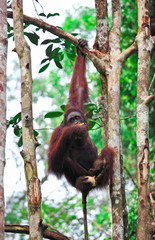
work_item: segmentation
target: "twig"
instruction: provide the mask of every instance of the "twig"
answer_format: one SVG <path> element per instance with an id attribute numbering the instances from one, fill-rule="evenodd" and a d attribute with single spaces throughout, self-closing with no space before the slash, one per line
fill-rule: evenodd
<path id="1" fill-rule="evenodd" d="M 43 131 L 46 130 L 44 131 L 49 130 L 54 130 L 54 128 L 40 128 L 38 129 L 34 129 L 34 130 L 39 131 Z"/>
<path id="2" fill-rule="evenodd" d="M 130 115 L 132 116 L 123 117 L 125 118 L 120 118 L 120 120 L 125 120 L 131 118 L 136 117 L 136 115 Z"/>
<path id="3" fill-rule="evenodd" d="M 128 169 L 127 170 L 126 166 L 123 165 L 123 167 L 131 179 L 134 185 L 138 188 L 138 186 L 133 177 L 130 173 Z"/>
<path id="4" fill-rule="evenodd" d="M 155 79 L 155 73 L 154 73 L 151 83 L 149 87 L 149 93 L 150 91 Z"/>
<path id="5" fill-rule="evenodd" d="M 89 220 L 99 229 L 97 230 L 101 231 L 108 236 L 111 236 L 111 234 L 107 233 L 100 225 L 93 220 Z"/>

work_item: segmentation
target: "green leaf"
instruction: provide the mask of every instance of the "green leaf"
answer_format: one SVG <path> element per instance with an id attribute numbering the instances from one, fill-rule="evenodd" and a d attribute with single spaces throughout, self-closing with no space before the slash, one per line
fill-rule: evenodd
<path id="1" fill-rule="evenodd" d="M 9 120 L 5 121 L 7 122 L 7 129 L 8 129 L 10 125 L 10 121 Z"/>
<path id="2" fill-rule="evenodd" d="M 8 26 L 7 24 L 8 28 L 8 32 L 9 32 L 14 29 L 12 28 L 14 27 L 10 27 L 12 26 L 8 23 L 7 22 Z"/>
<path id="3" fill-rule="evenodd" d="M 36 138 L 39 134 L 35 129 L 34 131 L 34 135 Z"/>
<path id="4" fill-rule="evenodd" d="M 22 132 L 22 130 L 17 124 L 14 129 L 14 134 L 18 137 L 20 137 Z"/>
<path id="5" fill-rule="evenodd" d="M 52 50 L 53 48 L 53 44 L 52 44 L 48 46 L 46 50 L 46 56 L 48 56 L 51 60 L 53 58 L 53 54 Z"/>
<path id="6" fill-rule="evenodd" d="M 16 126 L 21 120 L 21 112 L 20 112 L 18 113 L 13 117 L 10 118 L 10 120 L 7 120 L 7 128 L 11 125 L 13 125 L 13 128 L 15 124 Z"/>
<path id="7" fill-rule="evenodd" d="M 65 46 L 65 48 L 69 49 L 71 45 L 71 43 L 69 41 L 65 40 L 65 43 L 61 44 Z"/>
<path id="8" fill-rule="evenodd" d="M 60 14 L 59 13 L 55 13 L 53 14 L 49 13 L 47 16 L 47 18 L 53 17 L 56 16 L 60 16 Z"/>
<path id="9" fill-rule="evenodd" d="M 29 39 L 33 44 L 38 45 L 38 41 L 40 37 L 34 32 L 32 33 L 24 32 L 24 33 Z"/>
<path id="10" fill-rule="evenodd" d="M 21 136 L 17 144 L 20 148 L 23 144 L 22 136 Z"/>
<path id="11" fill-rule="evenodd" d="M 8 36 L 8 38 L 11 38 L 14 34 L 13 33 L 9 33 Z"/>
<path id="12" fill-rule="evenodd" d="M 59 50 L 61 50 L 59 47 L 57 48 L 55 48 L 52 53 L 54 59 L 55 58 L 58 56 Z"/>
<path id="13" fill-rule="evenodd" d="M 49 63 L 45 65 L 41 68 L 40 67 L 39 73 L 42 73 L 43 72 L 49 67 L 50 63 Z"/>
<path id="14" fill-rule="evenodd" d="M 31 25 L 27 23 L 25 23 L 24 26 L 24 30 Z"/>
<path id="15" fill-rule="evenodd" d="M 19 123 L 21 120 L 21 112 L 20 112 L 16 114 L 13 118 L 15 124 Z"/>
<path id="16" fill-rule="evenodd" d="M 61 65 L 60 61 L 55 61 L 55 58 L 54 61 L 57 67 L 61 69 L 63 69 L 62 65 Z"/>
<path id="17" fill-rule="evenodd" d="M 63 111 L 64 112 L 66 107 L 67 106 L 63 104 L 63 105 L 60 106 L 60 107 Z"/>
<path id="18" fill-rule="evenodd" d="M 49 58 L 46 58 L 42 60 L 41 63 L 42 64 L 49 60 Z"/>
<path id="19" fill-rule="evenodd" d="M 63 112 L 57 111 L 51 111 L 53 112 L 49 112 L 43 117 L 46 118 L 54 118 L 59 117 L 63 115 Z"/>
<path id="20" fill-rule="evenodd" d="M 60 43 L 61 42 L 60 38 L 55 38 L 57 39 L 52 39 L 51 42 L 56 43 Z"/>
<path id="21" fill-rule="evenodd" d="M 15 123 L 14 122 L 14 121 L 12 117 L 10 118 L 11 120 L 9 122 L 10 125 Z"/>
<path id="22" fill-rule="evenodd" d="M 94 125 L 95 127 L 96 122 L 91 120 L 88 120 L 88 128 L 89 130 L 93 129 Z"/>
<path id="23" fill-rule="evenodd" d="M 45 13 L 40 13 L 39 16 L 46 17 Z"/>
<path id="24" fill-rule="evenodd" d="M 74 36 L 80 35 L 77 33 L 70 33 Z"/>
<path id="25" fill-rule="evenodd" d="M 52 42 L 52 40 L 51 39 L 47 39 L 45 40 L 40 44 L 43 45 L 48 44 Z"/>

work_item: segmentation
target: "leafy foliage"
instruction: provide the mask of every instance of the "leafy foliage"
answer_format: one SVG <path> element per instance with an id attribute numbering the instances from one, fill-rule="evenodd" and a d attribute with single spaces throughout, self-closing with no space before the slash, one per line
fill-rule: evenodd
<path id="1" fill-rule="evenodd" d="M 21 112 L 17 113 L 13 118 L 12 116 L 10 120 L 7 120 L 7 128 L 10 126 L 12 126 L 14 130 L 14 134 L 18 137 L 19 137 L 19 139 L 17 144 L 20 148 L 23 144 L 22 139 L 22 128 L 19 124 L 21 121 Z"/>
<path id="2" fill-rule="evenodd" d="M 23 222 L 24 223 L 28 222 L 28 215 L 27 205 L 25 205 L 25 201 L 22 200 L 26 200 L 25 197 L 23 199 L 23 193 L 19 193 L 19 191 L 17 195 L 14 195 L 13 199 L 10 199 L 10 201 L 7 201 L 6 215 L 5 220 L 6 224 L 19 224 Z M 19 201 L 20 196 L 22 196 L 21 200 Z"/>
<path id="3" fill-rule="evenodd" d="M 15 130 L 14 131 L 15 136 L 19 137 L 19 139 L 17 143 L 18 147 L 21 147 L 23 145 L 22 136 L 22 127 L 19 125 L 22 119 L 21 118 L 21 112 L 18 113 L 13 117 L 10 118 L 10 120 L 7 120 L 7 128 L 11 126 L 13 126 L 11 127 Z M 34 132 L 34 134 L 35 140 L 36 138 L 39 134 L 35 129 Z"/>
<path id="4" fill-rule="evenodd" d="M 67 12 L 68 15 L 66 19 L 64 24 L 63 25 L 63 29 L 68 32 L 73 32 L 78 31 L 80 34 L 82 38 L 86 38 L 87 39 L 92 37 L 92 33 L 95 28 L 96 23 L 96 19 L 95 10 L 94 8 L 83 7 L 79 7 L 79 8 L 74 9 L 74 13 Z"/>

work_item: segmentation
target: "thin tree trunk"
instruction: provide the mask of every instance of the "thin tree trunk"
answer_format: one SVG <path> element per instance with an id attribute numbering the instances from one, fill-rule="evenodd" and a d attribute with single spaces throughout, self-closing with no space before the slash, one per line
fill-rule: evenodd
<path id="1" fill-rule="evenodd" d="M 112 27 L 109 38 L 109 46 L 111 58 L 111 66 L 110 70 L 108 74 L 108 130 L 109 136 L 108 145 L 114 148 L 116 153 L 116 157 L 114 163 L 114 170 L 113 175 L 110 192 L 111 193 L 112 213 L 112 240 L 124 240 L 124 231 L 123 210 L 122 187 L 121 169 L 120 160 L 121 151 L 120 146 L 120 119 L 119 115 L 120 101 L 120 80 L 121 64 L 117 61 L 117 57 L 120 53 L 120 36 L 121 20 L 120 1 L 118 0 L 117 1 L 113 0 L 112 3 L 112 16 L 113 20 Z"/>
<path id="2" fill-rule="evenodd" d="M 138 0 L 138 33 L 137 37 L 138 53 L 138 63 L 137 86 L 137 144 L 137 166 L 138 188 L 138 212 L 137 235 L 137 240 L 150 240 L 150 235 L 148 230 L 148 226 L 150 221 L 149 211 L 150 211 L 150 200 L 149 193 L 150 195 L 149 186 L 149 171 L 150 167 L 149 162 L 149 117 L 148 119 L 149 108 L 145 102 L 148 97 L 149 91 L 149 82 L 150 60 L 150 56 L 152 45 L 150 35 L 150 29 L 149 6 L 149 0 Z"/>
<path id="3" fill-rule="evenodd" d="M 0 3 L 0 240 L 4 240 L 4 214 L 5 210 L 4 201 L 4 180 L 3 182 L 4 177 L 5 157 L 5 153 L 6 133 L 6 75 L 7 55 L 7 7 L 6 3 L 7 4 L 6 0 L 1 0 Z"/>
<path id="4" fill-rule="evenodd" d="M 23 26 L 23 17 L 22 0 L 13 0 L 12 4 L 14 29 L 15 45 L 16 51 L 18 55 L 20 63 L 21 75 L 21 101 L 22 123 L 22 129 L 23 149 L 21 153 L 24 160 L 25 172 L 27 187 L 28 206 L 29 214 L 30 236 L 30 240 L 42 240 L 42 232 L 41 209 L 41 197 L 40 182 L 38 178 L 37 171 L 36 159 L 35 150 L 37 144 L 34 137 L 33 126 L 32 103 L 32 83 L 31 62 L 30 49 L 24 37 Z"/>
<path id="5" fill-rule="evenodd" d="M 124 240 L 128 240 L 129 238 L 128 223 L 128 214 L 126 202 L 125 184 L 124 168 L 123 167 L 124 163 L 123 165 L 123 157 L 122 142 L 119 144 L 121 144 L 120 149 L 120 157 L 121 173 L 121 183 L 122 199 L 122 203 L 123 213 L 123 217 L 124 233 Z M 120 133 L 120 137 L 121 139 L 121 135 Z"/>
<path id="6" fill-rule="evenodd" d="M 105 54 L 107 54 L 109 44 L 108 39 L 109 41 L 109 28 L 108 15 L 107 4 L 107 0 L 95 0 L 96 16 L 96 37 L 95 42 L 93 47 L 99 51 Z M 104 126 L 102 128 L 102 135 L 104 146 L 108 145 L 108 85 L 107 78 L 105 74 L 100 74 L 101 84 L 101 95 L 98 102 L 102 104 L 102 121 Z"/>

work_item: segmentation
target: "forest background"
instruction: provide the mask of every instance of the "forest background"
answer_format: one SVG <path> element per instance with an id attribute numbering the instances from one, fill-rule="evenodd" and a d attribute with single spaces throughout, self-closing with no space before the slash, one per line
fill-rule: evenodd
<path id="1" fill-rule="evenodd" d="M 39 177 L 42 184 L 42 216 L 45 223 L 50 224 L 52 218 L 52 225 L 61 232 L 78 239 L 83 235 L 83 226 L 79 230 L 79 225 L 82 221 L 81 204 L 81 195 L 66 183 L 64 179 L 59 183 L 53 176 L 47 178 L 47 152 L 50 136 L 53 129 L 60 124 L 62 118 L 57 116 L 61 115 L 62 107 L 66 102 L 75 54 L 75 50 L 74 46 L 68 57 L 63 52 L 63 45 L 61 45 L 61 41 L 57 40 L 54 44 L 57 48 L 61 48 L 62 54 L 62 58 L 59 65 L 55 65 L 54 61 L 51 62 L 46 70 L 46 64 L 42 62 L 40 69 L 41 74 L 34 78 L 33 87 L 33 103 L 35 128 L 38 141 L 40 145 L 37 149 L 37 158 Z M 121 71 L 120 110 L 122 143 L 123 149 L 124 170 L 126 182 L 126 193 L 128 210 L 129 230 L 129 239 L 136 239 L 136 231 L 138 204 L 137 188 L 136 157 L 136 90 L 137 68 L 137 53 L 134 53 L 126 62 Z M 9 153 L 7 153 L 5 180 L 5 187 L 7 195 L 6 200 L 6 215 L 5 219 L 7 224 L 27 224 L 28 215 L 26 197 L 26 192 L 23 188 L 24 176 L 23 163 L 20 156 L 21 140 L 20 123 L 13 125 L 11 120 L 17 118 L 18 111 L 15 102 L 17 101 L 20 108 L 19 92 L 20 86 L 20 76 L 18 63 L 14 62 L 14 69 L 12 74 L 8 78 L 8 107 L 11 111 L 8 116 L 8 137 L 9 135 L 8 145 Z M 108 194 L 104 191 L 96 191 L 89 195 L 88 202 L 88 217 L 90 232 L 90 239 L 103 239 L 104 232 L 104 239 L 110 239 L 110 220 Z M 76 37 L 85 38 L 89 41 L 89 45 L 94 42 L 95 35 L 96 17 L 94 7 L 77 7 L 66 13 L 66 18 L 61 27 L 64 31 L 80 34 Z M 121 5 L 122 21 L 123 25 L 121 31 L 121 51 L 130 46 L 137 33 L 137 7 L 134 1 L 127 1 L 122 0 Z M 87 64 L 87 77 L 89 85 L 91 102 L 98 107 L 98 97 L 100 93 L 100 76 L 89 61 Z M 149 138 L 150 144 L 150 158 L 151 162 L 150 175 L 150 187 L 152 192 L 154 192 L 153 186 L 155 158 L 155 151 L 154 147 L 155 133 L 154 122 L 155 116 L 153 103 L 150 106 L 150 134 Z M 99 153 L 103 146 L 101 139 L 101 127 L 95 126 L 96 130 L 90 130 L 91 137 L 97 146 Z M 152 54 L 150 73 L 150 84 L 154 74 L 154 68 L 155 58 L 153 49 Z M 22 235 L 7 234 L 7 239 L 29 239 Z M 43 118 L 47 112 L 52 110 L 57 111 L 51 120 Z M 49 45 L 42 44 L 38 51 L 49 52 Z M 27 34 L 30 41 L 34 43 L 38 38 Z M 10 143 L 10 135 L 12 130 L 16 136 L 13 137 L 14 143 Z M 39 44 L 43 42 L 47 38 L 43 33 L 39 40 Z M 38 5 L 38 12 L 43 14 L 40 17 L 44 18 L 43 12 Z M 51 18 L 54 23 L 59 16 L 55 15 Z M 10 24 L 9 32 L 11 41 L 12 33 L 12 29 Z M 33 32 L 32 28 L 27 27 L 26 32 Z M 19 146 L 19 150 L 13 145 L 15 144 Z M 11 173 L 6 170 L 11 167 Z M 151 92 L 154 94 L 154 90 L 152 86 Z M 110 14 L 109 21 L 112 25 Z M 17 185 L 11 185 L 16 181 Z"/>

